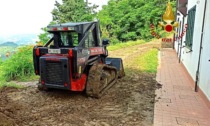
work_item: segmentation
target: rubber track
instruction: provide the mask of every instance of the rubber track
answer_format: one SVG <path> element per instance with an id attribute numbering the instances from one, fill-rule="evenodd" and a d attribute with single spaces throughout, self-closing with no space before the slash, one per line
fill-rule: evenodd
<path id="1" fill-rule="evenodd" d="M 86 94 L 91 97 L 99 98 L 112 86 L 116 83 L 118 77 L 117 73 L 117 69 L 114 67 L 103 64 L 94 64 L 91 68 L 89 72 L 86 88 Z"/>

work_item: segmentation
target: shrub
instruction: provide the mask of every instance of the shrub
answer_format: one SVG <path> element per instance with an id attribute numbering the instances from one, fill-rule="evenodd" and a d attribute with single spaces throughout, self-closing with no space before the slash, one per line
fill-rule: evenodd
<path id="1" fill-rule="evenodd" d="M 105 39 L 109 38 L 109 34 L 107 30 L 102 28 L 102 30 L 101 28 L 102 34 L 101 39 Z"/>
<path id="2" fill-rule="evenodd" d="M 121 42 L 115 37 L 111 37 L 110 40 L 109 40 L 111 45 L 114 45 Z"/>
<path id="3" fill-rule="evenodd" d="M 129 32 L 125 34 L 122 34 L 121 39 L 126 40 L 124 41 L 132 40 L 136 40 L 137 38 L 136 32 Z"/>
<path id="4" fill-rule="evenodd" d="M 1 56 L 0 58 L 0 66 L 3 62 Z"/>
<path id="5" fill-rule="evenodd" d="M 16 53 L 3 62 L 2 67 L 2 75 L 5 79 L 7 81 L 19 79 L 26 77 L 31 77 L 29 76 L 33 75 L 33 71 L 32 54 L 32 50 L 33 46 L 23 46 L 25 47 L 20 47 Z"/>

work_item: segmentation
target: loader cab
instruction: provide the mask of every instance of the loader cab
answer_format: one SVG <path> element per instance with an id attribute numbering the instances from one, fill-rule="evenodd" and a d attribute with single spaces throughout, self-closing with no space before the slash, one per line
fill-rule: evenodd
<path id="1" fill-rule="evenodd" d="M 82 23 L 68 23 L 57 25 L 52 25 L 48 26 L 48 32 L 52 34 L 53 35 L 52 39 L 48 42 L 47 42 L 46 46 L 49 46 L 50 44 L 50 48 L 73 48 L 78 46 L 81 47 L 86 48 L 93 47 L 97 47 L 102 46 L 102 43 L 100 39 L 100 32 L 98 22 L 87 22 L 89 23 L 84 22 Z"/>

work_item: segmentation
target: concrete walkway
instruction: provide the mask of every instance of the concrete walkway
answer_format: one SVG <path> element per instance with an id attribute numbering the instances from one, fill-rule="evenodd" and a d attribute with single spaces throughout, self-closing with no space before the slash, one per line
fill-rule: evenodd
<path id="1" fill-rule="evenodd" d="M 160 55 L 160 64 L 158 69 L 157 78 L 157 82 L 161 84 L 162 84 L 162 88 L 156 90 L 156 99 L 154 115 L 154 126 L 210 126 L 210 110 L 204 102 L 202 98 L 201 98 L 199 94 L 194 92 L 194 87 L 192 87 L 192 82 L 188 79 L 188 75 L 184 72 L 184 68 L 178 63 L 178 59 L 176 54 L 174 50 L 172 49 L 162 49 Z"/>

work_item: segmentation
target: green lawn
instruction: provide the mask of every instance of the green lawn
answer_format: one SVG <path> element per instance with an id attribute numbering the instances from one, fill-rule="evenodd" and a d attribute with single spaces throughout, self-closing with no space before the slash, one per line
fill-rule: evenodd
<path id="1" fill-rule="evenodd" d="M 134 63 L 137 63 L 138 65 L 137 67 L 142 71 L 151 73 L 155 73 L 157 72 L 158 60 L 158 50 L 156 49 L 152 49 L 150 50 L 147 52 L 146 52 L 141 56 L 134 60 Z"/>
<path id="2" fill-rule="evenodd" d="M 128 64 L 127 62 L 127 68 L 126 68 L 128 73 L 130 73 L 134 71 L 131 69 L 134 69 L 138 71 L 150 73 L 155 73 L 157 72 L 158 60 L 158 50 L 154 48 L 152 49 L 151 49 L 145 52 L 142 52 L 144 53 L 140 55 L 133 60 L 131 62 L 130 60 Z"/>
<path id="3" fill-rule="evenodd" d="M 112 51 L 124 48 L 137 45 L 147 43 L 143 40 L 138 40 L 136 41 L 130 41 L 122 43 L 120 43 L 113 45 L 108 46 L 108 50 L 111 51 Z"/>

